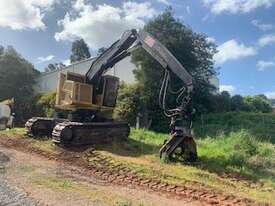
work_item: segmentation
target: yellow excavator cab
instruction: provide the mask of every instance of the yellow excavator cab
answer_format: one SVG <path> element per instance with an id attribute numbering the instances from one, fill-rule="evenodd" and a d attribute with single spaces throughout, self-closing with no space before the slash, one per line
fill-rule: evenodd
<path id="1" fill-rule="evenodd" d="M 56 101 L 56 107 L 61 109 L 68 110 L 72 111 L 77 109 L 81 109 L 97 111 L 108 111 L 112 112 L 115 106 L 118 89 L 119 81 L 117 77 L 109 75 L 103 75 L 102 79 L 98 85 L 87 84 L 85 77 L 86 76 L 71 72 L 66 73 L 60 73 L 59 75 L 57 88 Z"/>

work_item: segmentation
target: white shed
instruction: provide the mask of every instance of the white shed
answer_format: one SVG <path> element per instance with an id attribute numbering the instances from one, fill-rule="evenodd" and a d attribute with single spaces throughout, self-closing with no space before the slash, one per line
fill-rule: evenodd
<path id="1" fill-rule="evenodd" d="M 68 71 L 81 74 L 84 75 L 89 69 L 92 63 L 95 58 L 91 58 L 89 59 L 77 62 L 66 67 L 60 70 L 48 72 L 44 72 L 38 77 L 37 82 L 35 89 L 37 93 L 42 92 L 51 91 L 55 91 L 57 86 L 58 76 L 59 73 Z M 122 80 L 129 83 L 134 82 L 134 76 L 132 71 L 137 67 L 132 63 L 131 62 L 131 58 L 127 57 L 115 65 L 108 73 L 109 73 L 118 77 Z"/>

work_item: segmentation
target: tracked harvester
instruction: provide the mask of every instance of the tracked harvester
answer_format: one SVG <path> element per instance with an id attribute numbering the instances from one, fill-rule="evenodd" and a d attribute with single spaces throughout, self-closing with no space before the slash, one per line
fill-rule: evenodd
<path id="1" fill-rule="evenodd" d="M 130 55 L 132 51 L 139 47 L 144 49 L 165 69 L 165 73 L 160 91 L 159 102 L 166 116 L 171 118 L 171 136 L 164 143 L 160 150 L 160 157 L 173 158 L 171 157 L 178 156 L 188 160 L 195 160 L 197 156 L 196 145 L 191 134 L 191 96 L 193 88 L 192 77 L 172 54 L 167 48 L 145 31 L 128 30 L 124 33 L 120 39 L 103 52 L 100 56 L 95 59 L 87 73 L 83 75 L 67 72 L 66 74 L 60 73 L 58 82 L 56 98 L 56 107 L 59 109 L 69 111 L 68 119 L 35 117 L 26 122 L 26 126 L 27 134 L 31 136 L 51 135 L 55 143 L 67 145 L 81 145 L 108 142 L 118 139 L 122 140 L 128 137 L 130 129 L 126 122 L 117 122 L 112 119 L 112 114 L 116 103 L 119 81 L 117 77 L 106 75 L 106 72 L 122 59 Z M 176 92 L 169 89 L 173 83 L 171 75 L 174 75 L 182 81 L 181 87 Z M 174 95 L 175 99 L 173 108 L 167 108 L 168 95 L 170 100 Z"/>

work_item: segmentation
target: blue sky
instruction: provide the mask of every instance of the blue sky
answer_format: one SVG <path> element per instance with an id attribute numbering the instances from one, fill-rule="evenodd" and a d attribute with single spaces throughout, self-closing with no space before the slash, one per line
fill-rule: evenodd
<path id="1" fill-rule="evenodd" d="M 220 88 L 229 91 L 233 94 L 249 95 L 263 93 L 270 97 L 275 97 L 275 0 L 150 0 L 135 0 L 129 1 L 107 0 L 76 0 L 72 1 L 66 0 L 11 0 L 7 1 L 0 1 L 0 45 L 6 46 L 11 45 L 37 68 L 42 71 L 51 62 L 67 62 L 70 54 L 71 41 L 78 38 L 83 38 L 89 45 L 92 54 L 95 54 L 97 49 L 103 46 L 107 46 L 119 37 L 124 30 L 131 28 L 141 28 L 149 20 L 165 9 L 167 5 L 171 5 L 175 12 L 175 16 L 188 25 L 195 31 L 206 34 L 210 41 L 214 41 L 218 46 L 218 52 L 215 56 L 216 65 L 219 69 Z"/>

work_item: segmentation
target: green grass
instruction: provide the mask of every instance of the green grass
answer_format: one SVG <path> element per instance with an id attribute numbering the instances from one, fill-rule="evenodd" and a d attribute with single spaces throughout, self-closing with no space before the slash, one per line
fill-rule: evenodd
<path id="1" fill-rule="evenodd" d="M 1 134 L 4 135 L 14 136 L 19 135 L 24 135 L 25 133 L 25 129 L 23 128 L 14 128 L 12 129 L 0 130 L 0 136 Z"/>
<path id="2" fill-rule="evenodd" d="M 78 189 L 78 185 L 76 183 L 72 182 L 72 180 L 64 178 L 59 178 L 54 176 L 48 177 L 37 177 L 33 179 L 33 183 L 38 186 L 41 186 L 49 188 L 56 190 L 63 190 L 74 189 Z"/>
<path id="3" fill-rule="evenodd" d="M 269 170 L 275 170 L 275 148 L 274 144 L 261 142 L 247 131 L 242 130 L 238 132 L 232 132 L 227 135 L 223 134 L 214 138 L 207 138 L 198 140 L 198 151 L 200 160 L 205 168 L 211 171 L 217 172 L 232 171 L 237 172 L 244 176 L 252 178 L 260 178 L 265 175 L 269 176 L 271 175 L 275 182 L 275 173 L 269 175 Z"/>
<path id="4" fill-rule="evenodd" d="M 56 151 L 56 147 L 50 138 L 46 138 L 42 139 L 33 139 L 32 143 L 31 143 L 33 147 L 34 147 L 43 151 L 45 151 L 49 153 L 58 153 L 58 151 Z"/>

